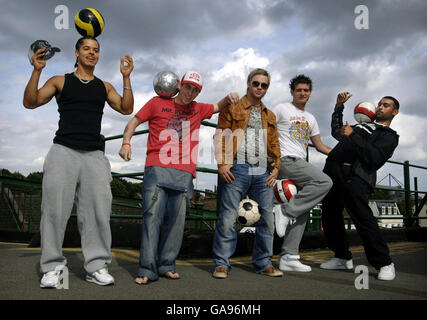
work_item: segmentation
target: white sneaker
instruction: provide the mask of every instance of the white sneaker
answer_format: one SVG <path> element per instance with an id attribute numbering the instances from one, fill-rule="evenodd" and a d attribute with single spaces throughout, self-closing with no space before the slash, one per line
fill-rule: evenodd
<path id="1" fill-rule="evenodd" d="M 395 276 L 395 271 L 394 264 L 392 263 L 389 265 L 381 267 L 378 275 L 378 279 L 381 280 L 387 280 L 389 281 L 394 279 L 396 275 Z"/>
<path id="2" fill-rule="evenodd" d="M 283 237 L 285 235 L 287 226 L 290 225 L 294 224 L 296 221 L 296 219 L 283 214 L 281 205 L 275 205 L 273 210 L 275 218 L 276 233 L 277 233 L 279 237 Z"/>
<path id="3" fill-rule="evenodd" d="M 60 284 L 60 276 L 62 271 L 60 270 L 54 270 L 46 273 L 45 272 L 41 280 L 40 287 L 43 288 L 57 288 Z"/>
<path id="4" fill-rule="evenodd" d="M 352 259 L 348 260 L 334 257 L 335 258 L 333 258 L 327 262 L 321 264 L 320 267 L 320 268 L 325 269 L 334 270 L 338 269 L 347 270 L 353 269 L 353 264 Z"/>
<path id="5" fill-rule="evenodd" d="M 308 272 L 312 271 L 311 267 L 303 264 L 299 261 L 300 257 L 299 255 L 292 255 L 286 254 L 280 258 L 279 269 L 283 271 L 291 271 L 304 272 Z"/>
<path id="6" fill-rule="evenodd" d="M 108 269 L 107 268 L 103 268 L 93 273 L 86 276 L 86 280 L 89 282 L 92 282 L 103 286 L 107 285 L 114 284 L 114 278 L 108 273 Z"/>

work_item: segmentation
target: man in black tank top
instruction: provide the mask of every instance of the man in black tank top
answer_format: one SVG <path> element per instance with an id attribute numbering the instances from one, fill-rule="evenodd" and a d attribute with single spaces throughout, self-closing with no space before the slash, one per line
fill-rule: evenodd
<path id="1" fill-rule="evenodd" d="M 34 68 L 24 94 L 23 105 L 29 109 L 34 109 L 47 103 L 55 96 L 60 117 L 53 145 L 46 157 L 43 169 L 42 215 L 40 225 L 42 254 L 41 252 L 40 269 L 43 274 L 40 286 L 43 288 L 60 286 L 61 276 L 66 265 L 66 259 L 62 254 L 62 247 L 65 230 L 74 202 L 76 202 L 78 225 L 81 236 L 82 249 L 85 260 L 84 266 L 87 273 L 86 280 L 101 285 L 114 284 L 114 278 L 108 273 L 107 266 L 111 261 L 111 232 L 109 223 L 112 199 L 110 183 L 111 179 L 111 170 L 109 162 L 102 150 L 102 142 L 100 133 L 103 110 L 105 103 L 121 114 L 128 115 L 132 113 L 134 100 L 129 77 L 133 69 L 133 60 L 128 54 L 121 58 L 120 71 L 123 77 L 123 96 L 119 95 L 112 85 L 94 76 L 94 70 L 99 58 L 99 43 L 95 38 L 83 37 L 76 42 L 76 70 L 63 76 L 53 76 L 38 90 L 39 79 L 46 62 L 43 49 L 36 51 L 32 58 Z"/>

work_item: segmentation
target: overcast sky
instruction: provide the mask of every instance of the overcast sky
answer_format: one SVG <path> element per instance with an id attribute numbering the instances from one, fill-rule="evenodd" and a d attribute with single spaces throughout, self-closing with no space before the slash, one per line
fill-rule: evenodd
<path id="1" fill-rule="evenodd" d="M 427 99 L 427 2 L 423 0 L 336 1 L 328 0 L 217 0 L 65 1 L 0 0 L 1 7 L 0 16 L 0 167 L 26 174 L 35 171 L 42 171 L 43 162 L 58 126 L 57 106 L 55 100 L 35 110 L 25 109 L 22 105 L 23 92 L 32 70 L 27 57 L 29 46 L 34 40 L 43 39 L 63 50 L 49 60 L 41 76 L 40 85 L 52 76 L 73 71 L 75 42 L 80 36 L 74 28 L 74 17 L 81 8 L 92 7 L 98 9 L 105 19 L 104 33 L 98 38 L 101 47 L 100 56 L 94 75 L 113 84 L 122 93 L 122 79 L 119 70 L 120 57 L 127 53 L 134 57 L 135 68 L 131 76 L 135 99 L 134 114 L 125 117 L 106 106 L 102 124 L 102 133 L 106 136 L 121 134 L 126 124 L 141 107 L 154 95 L 152 80 L 158 71 L 171 70 L 181 77 L 186 70 L 197 70 L 204 78 L 204 88 L 196 101 L 214 103 L 230 92 L 237 91 L 242 97 L 245 93 L 247 75 L 253 68 L 260 67 L 271 71 L 272 81 L 264 102 L 270 107 L 290 100 L 288 83 L 293 76 L 303 73 L 311 77 L 314 85 L 311 98 L 305 109 L 317 117 L 323 142 L 332 147 L 337 143 L 330 135 L 330 119 L 337 94 L 342 91 L 349 91 L 354 95 L 346 104 L 344 119 L 354 125 L 353 108 L 360 101 L 370 101 L 376 104 L 385 95 L 395 96 L 401 103 L 400 114 L 394 119 L 391 126 L 400 136 L 400 143 L 391 160 L 427 166 L 426 120 L 425 103 Z M 145 161 L 146 137 L 137 136 L 132 139 L 133 161 L 125 163 L 118 155 L 121 140 L 108 142 L 106 150 L 113 171 L 123 173 L 143 171 Z M 212 148 L 213 128 L 203 128 L 200 133 L 199 166 L 216 168 Z M 402 166 L 386 164 L 378 173 L 378 181 L 391 174 L 403 183 Z M 199 173 L 195 184 L 199 189 L 212 188 L 217 179 L 207 174 Z M 419 190 L 427 191 L 427 170 L 411 169 L 411 177 L 418 176 Z M 316 166 L 323 168 L 325 157 L 311 148 L 310 159 Z M 361 4 L 365 5 L 369 15 L 362 19 L 361 12 L 354 9 Z M 59 23 L 63 26 L 67 19 L 58 20 L 68 16 L 69 29 L 58 29 Z M 63 11 L 54 12 L 58 5 L 66 5 L 68 15 Z M 217 123 L 217 114 L 210 121 Z"/>

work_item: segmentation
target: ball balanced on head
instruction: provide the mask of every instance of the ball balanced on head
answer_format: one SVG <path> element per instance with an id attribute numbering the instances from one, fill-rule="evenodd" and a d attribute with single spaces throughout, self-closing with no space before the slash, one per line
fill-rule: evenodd
<path id="1" fill-rule="evenodd" d="M 174 73 L 170 71 L 161 71 L 155 76 L 153 82 L 153 86 L 155 91 L 160 97 L 167 98 L 171 98 L 177 94 L 178 92 L 178 86 L 179 80 L 178 76 Z"/>
<path id="2" fill-rule="evenodd" d="M 74 20 L 76 29 L 82 36 L 90 36 L 95 38 L 101 34 L 103 30 L 104 26 L 104 20 L 100 12 L 95 9 L 91 8 L 86 8 L 79 11 L 76 15 Z"/>

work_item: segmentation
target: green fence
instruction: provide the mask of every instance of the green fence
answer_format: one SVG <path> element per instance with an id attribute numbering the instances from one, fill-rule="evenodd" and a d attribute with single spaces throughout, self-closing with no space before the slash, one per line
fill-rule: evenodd
<path id="1" fill-rule="evenodd" d="M 427 169 L 426 167 L 410 164 L 409 161 L 402 162 L 392 161 L 388 161 L 388 163 L 395 164 L 403 166 L 404 179 L 405 209 L 403 220 L 405 220 L 405 225 L 410 226 L 422 219 L 426 218 L 417 216 L 426 202 L 427 191 L 419 191 L 416 186 L 416 190 L 411 190 L 410 181 L 410 167 L 414 168 Z M 187 216 L 187 221 L 192 220 L 199 221 L 195 226 L 201 226 L 200 221 L 207 225 L 207 222 L 215 222 L 217 218 L 217 214 L 216 210 L 204 210 L 200 207 L 192 210 L 192 214 Z M 321 230 L 321 208 L 317 208 L 312 210 L 306 227 L 307 230 Z M 138 173 L 120 174 L 113 174 L 113 176 L 120 177 L 134 178 L 143 176 L 143 172 Z M 196 171 L 205 172 L 218 175 L 218 170 L 198 167 Z M 401 192 L 402 188 L 387 187 L 377 185 L 377 189 L 384 189 L 390 191 L 396 191 Z M 103 137 L 105 142 L 118 139 L 122 139 L 124 135 L 115 135 L 117 136 Z M 216 128 L 216 124 L 211 122 L 203 121 L 201 125 Z M 415 195 L 416 202 L 414 213 L 412 209 L 412 201 L 411 196 Z M 347 227 L 351 229 L 351 221 L 350 217 L 346 216 L 344 217 L 347 222 Z M 148 134 L 148 130 L 142 130 L 140 131 L 136 131 L 134 135 Z M 315 147 L 310 144 L 307 148 L 307 161 L 309 161 L 309 149 Z M 422 201 L 418 203 L 418 194 L 423 194 L 425 195 Z M 379 218 L 385 220 L 390 219 L 396 219 L 396 217 L 381 217 Z M 217 200 L 217 209 L 218 207 L 218 194 L 214 193 L 209 193 L 216 196 Z M 206 191 L 198 190 L 194 190 L 202 193 L 206 193 Z M 208 226 L 213 229 L 215 225 Z"/>
<path id="2" fill-rule="evenodd" d="M 38 232 L 41 213 L 41 183 L 22 180 L 0 176 L 0 230 L 27 232 Z M 402 218 L 405 222 L 405 226 L 412 226 L 427 217 L 419 217 L 419 213 L 426 203 L 427 192 L 418 190 L 416 177 L 414 181 L 415 190 L 411 189 L 411 180 L 410 169 L 415 167 L 426 171 L 427 167 L 410 164 L 408 160 L 404 162 L 388 161 L 388 163 L 403 166 L 404 188 L 377 186 L 377 188 L 392 191 L 404 192 L 404 212 Z M 192 201 L 190 211 L 186 217 L 186 228 L 205 229 L 214 229 L 217 218 L 218 194 L 214 192 L 194 189 L 194 191 L 205 195 L 204 202 Z M 121 197 L 113 197 L 111 219 L 125 219 L 129 222 L 141 223 L 141 200 Z M 321 230 L 321 208 L 311 210 L 307 225 L 305 230 L 312 231 Z M 123 173 L 112 172 L 113 177 L 134 179 L 142 181 L 145 172 Z M 214 169 L 197 167 L 197 171 L 216 175 L 218 180 L 218 171 Z M 108 137 L 103 137 L 105 142 L 123 138 L 122 134 Z M 214 123 L 203 121 L 202 126 L 217 127 Z M 134 135 L 147 134 L 148 130 L 136 131 Z M 351 219 L 346 215 L 347 227 L 351 228 Z M 396 219 L 396 217 L 376 217 L 383 220 L 388 219 Z M 419 194 L 424 194 L 423 200 L 418 201 Z M 412 203 L 413 195 L 415 203 L 414 210 Z M 72 215 L 76 214 L 75 208 L 73 208 Z M 237 229 L 243 227 L 238 224 Z"/>

